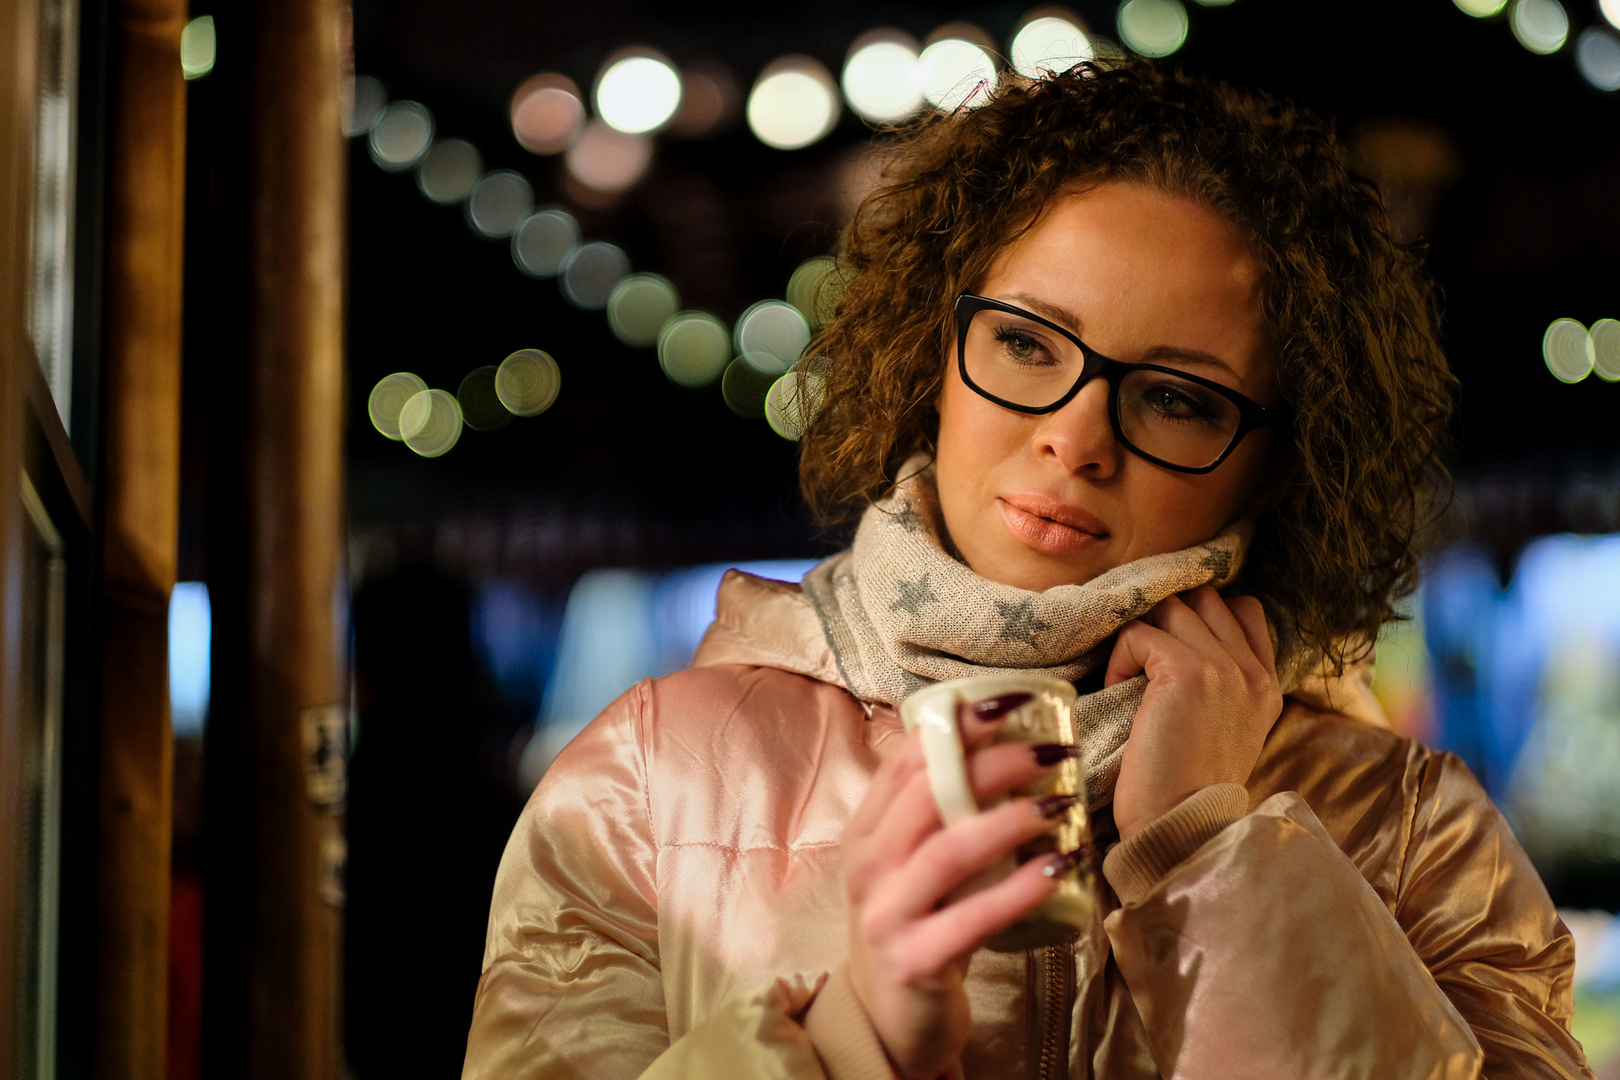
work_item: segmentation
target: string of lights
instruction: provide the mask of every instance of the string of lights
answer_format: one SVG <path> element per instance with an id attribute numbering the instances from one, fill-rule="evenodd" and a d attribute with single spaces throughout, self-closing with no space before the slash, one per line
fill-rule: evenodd
<path id="1" fill-rule="evenodd" d="M 560 72 L 541 72 L 520 83 L 510 101 L 510 130 L 521 147 L 540 157 L 561 157 L 568 191 L 587 204 L 613 199 L 638 183 L 650 166 L 659 134 L 699 139 L 715 132 L 741 106 L 748 128 L 763 144 L 788 152 L 815 144 L 837 126 L 844 108 L 871 125 L 902 121 L 922 110 L 974 108 L 1010 72 L 1029 78 L 1128 51 L 1150 57 L 1170 56 L 1186 42 L 1191 18 L 1182 0 L 1122 0 L 1114 18 L 1119 43 L 1092 32 L 1074 14 L 1041 7 L 1020 20 L 1001 54 L 991 36 L 970 22 L 946 23 L 922 41 L 894 28 L 869 31 L 852 42 L 839 79 L 812 56 L 784 55 L 761 69 L 744 101 L 729 69 L 701 61 L 681 67 L 653 47 L 635 46 L 613 53 L 600 67 L 590 93 L 594 114 L 576 82 Z M 577 219 L 563 206 L 534 206 L 534 186 L 515 169 L 484 170 L 484 155 L 466 139 L 436 137 L 434 116 L 421 102 L 389 99 L 380 81 L 360 75 L 353 82 L 344 132 L 366 140 L 372 162 L 388 173 L 413 174 L 421 194 L 437 205 L 462 205 L 469 228 L 479 237 L 509 241 L 514 267 L 531 278 L 555 280 L 567 302 L 584 311 L 604 311 L 610 331 L 626 346 L 654 349 L 665 377 L 687 388 L 717 384 L 728 405 L 743 416 L 763 417 L 783 438 L 797 438 L 814 401 L 814 375 L 785 378 L 836 299 L 836 264 L 826 256 L 808 260 L 790 277 L 785 299 L 761 300 L 729 326 L 710 312 L 681 309 L 677 288 L 660 274 L 633 272 L 628 254 L 610 241 L 584 239 Z M 549 409 L 561 390 L 562 370 L 553 356 L 528 347 L 468 374 L 455 393 L 430 388 L 414 373 L 394 373 L 377 382 L 368 399 L 368 413 L 378 432 L 429 458 L 450 451 L 464 428 L 488 432 Z M 1571 21 L 1560 0 L 1452 0 L 1458 10 L 1478 19 L 1502 18 L 1525 49 L 1544 56 L 1570 49 L 1582 78 L 1601 92 L 1620 91 L 1620 0 L 1598 0 L 1606 26 L 1585 27 L 1571 40 Z M 1572 319 L 1558 319 L 1545 332 L 1543 353 L 1549 372 L 1566 383 L 1592 375 L 1620 381 L 1620 323 L 1604 318 L 1589 329 Z M 184 29 L 181 58 L 187 79 L 206 75 L 214 63 L 215 35 L 212 18 L 201 15 Z M 1196 0 L 1205 8 L 1228 7 L 1234 0 Z"/>
<path id="2" fill-rule="evenodd" d="M 785 299 L 760 300 L 729 326 L 710 312 L 681 310 L 675 285 L 658 274 L 633 273 L 627 253 L 609 241 L 586 241 L 574 216 L 560 206 L 535 207 L 532 184 L 516 170 L 483 170 L 483 155 L 465 139 L 435 137 L 434 117 L 426 105 L 410 100 L 389 101 L 380 81 L 361 75 L 353 84 L 345 134 L 366 139 L 371 160 L 385 172 L 414 173 L 421 194 L 439 205 L 462 205 L 471 231 L 485 238 L 509 240 L 514 266 L 529 277 L 555 279 L 563 296 L 578 309 L 605 311 L 610 331 L 625 345 L 654 348 L 665 377 L 684 387 L 718 384 L 726 404 L 741 415 L 764 418 L 783 438 L 797 439 L 819 390 L 813 371 L 787 379 L 820 322 L 836 303 L 836 263 L 826 256 L 807 260 L 789 278 Z M 638 182 L 653 158 L 652 136 L 665 131 L 698 138 L 715 130 L 735 106 L 736 86 L 722 69 L 697 65 L 683 72 L 656 49 L 636 47 L 617 52 L 602 65 L 593 87 L 594 117 L 589 116 L 577 84 L 563 73 L 543 72 L 523 81 L 511 98 L 510 121 L 515 141 L 537 156 L 562 155 L 568 181 L 588 198 L 613 198 Z M 840 82 L 813 57 L 786 55 L 762 69 L 745 101 L 746 124 L 761 143 L 793 151 L 820 141 L 838 122 L 844 103 L 865 122 L 890 124 L 929 107 L 947 110 L 975 107 L 1003 77 L 990 36 L 969 23 L 941 26 L 924 44 L 896 30 L 874 30 L 852 43 Z M 455 394 L 432 388 L 411 372 L 396 372 L 377 382 L 368 398 L 368 414 L 378 432 L 424 456 L 440 456 L 454 447 L 463 428 L 494 430 L 517 416 L 539 415 L 557 399 L 562 369 L 541 349 L 520 349 L 496 364 L 471 371 Z M 1023 19 L 1006 50 L 1013 72 L 1032 78 L 1120 52 L 1119 45 L 1087 33 L 1078 19 L 1043 11 Z M 1125 0 L 1118 21 L 1121 37 L 1132 50 L 1151 57 L 1171 54 L 1183 44 L 1189 20 L 1179 0 Z"/>

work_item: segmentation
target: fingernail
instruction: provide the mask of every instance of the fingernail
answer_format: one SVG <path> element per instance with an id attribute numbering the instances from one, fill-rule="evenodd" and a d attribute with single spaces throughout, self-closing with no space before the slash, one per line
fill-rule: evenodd
<path id="1" fill-rule="evenodd" d="M 1060 794 L 1047 795 L 1034 800 L 1034 806 L 1043 818 L 1050 819 L 1058 818 L 1072 808 L 1080 801 L 1076 794 Z"/>
<path id="2" fill-rule="evenodd" d="M 1055 765 L 1067 759 L 1080 757 L 1081 750 L 1079 745 L 1054 743 L 1033 744 L 1031 751 L 1037 764 L 1044 766 L 1050 766 Z"/>
<path id="3" fill-rule="evenodd" d="M 1069 852 L 1049 856 L 1043 868 L 1044 875 L 1051 878 L 1061 877 L 1076 867 L 1088 853 L 1089 845 L 1083 845 Z"/>
<path id="4" fill-rule="evenodd" d="M 974 715 L 979 719 L 987 722 L 999 719 L 1008 713 L 1032 700 L 1033 694 L 1018 692 L 986 699 L 977 703 L 972 707 Z"/>

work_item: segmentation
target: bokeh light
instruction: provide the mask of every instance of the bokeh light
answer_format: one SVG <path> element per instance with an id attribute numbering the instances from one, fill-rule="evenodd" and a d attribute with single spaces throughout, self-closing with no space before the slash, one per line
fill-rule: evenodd
<path id="1" fill-rule="evenodd" d="M 797 362 L 812 334 L 807 320 L 795 306 L 781 300 L 763 300 L 751 305 L 736 321 L 733 340 L 736 353 L 750 358 L 750 362 L 773 380 Z"/>
<path id="2" fill-rule="evenodd" d="M 717 134 L 736 119 L 741 101 L 741 94 L 735 76 L 729 67 L 715 60 L 698 60 L 683 66 L 681 101 L 667 129 L 671 134 L 687 138 L 701 138 Z"/>
<path id="3" fill-rule="evenodd" d="M 816 372 L 795 369 L 782 376 L 771 387 L 767 394 L 764 409 L 766 419 L 771 428 L 783 438 L 796 441 L 800 438 L 819 410 L 825 389 L 825 378 Z"/>
<path id="4" fill-rule="evenodd" d="M 1496 15 L 1506 6 L 1507 0 L 1454 0 L 1456 7 L 1465 13 L 1476 18 L 1484 18 Z"/>
<path id="5" fill-rule="evenodd" d="M 483 236 L 491 238 L 504 238 L 512 235 L 531 213 L 533 201 L 532 187 L 522 175 L 510 170 L 498 170 L 487 174 L 478 181 L 467 201 L 467 218 L 472 227 Z"/>
<path id="6" fill-rule="evenodd" d="M 495 388 L 500 403 L 515 416 L 530 417 L 541 414 L 555 402 L 560 391 L 560 369 L 555 360 L 546 352 L 536 349 L 521 349 L 506 357 L 496 371 Z"/>
<path id="7" fill-rule="evenodd" d="M 841 278 L 836 274 L 837 265 L 833 257 L 819 256 L 805 261 L 791 274 L 786 291 L 786 298 L 804 317 L 812 328 L 818 328 L 830 322 L 843 291 Z"/>
<path id="8" fill-rule="evenodd" d="M 667 60 L 651 55 L 642 54 L 625 56 L 609 63 L 598 78 L 595 95 L 597 113 L 608 125 L 623 133 L 640 134 L 654 131 L 668 122 L 677 110 L 681 95 L 681 80 L 673 66 Z"/>
<path id="9" fill-rule="evenodd" d="M 713 315 L 699 311 L 685 311 L 671 317 L 660 330 L 657 343 L 657 353 L 660 367 L 671 381 L 683 386 L 694 387 L 706 385 L 719 376 L 732 358 L 730 336 L 724 324 Z"/>
<path id="10" fill-rule="evenodd" d="M 512 235 L 512 251 L 514 262 L 524 273 L 537 278 L 553 277 L 560 272 L 568 257 L 581 242 L 581 230 L 575 218 L 565 210 L 553 207 L 541 210 L 527 217 Z"/>
<path id="11" fill-rule="evenodd" d="M 763 416 L 766 398 L 775 381 L 782 376 L 783 371 L 773 357 L 746 353 L 733 359 L 724 372 L 721 382 L 722 398 L 731 410 L 741 416 L 756 419 Z"/>
<path id="12" fill-rule="evenodd" d="M 988 50 L 966 36 L 940 36 L 924 48 L 918 59 L 918 70 L 924 96 L 935 107 L 948 112 L 965 106 L 976 107 L 986 102 L 997 84 L 996 65 Z"/>
<path id="13" fill-rule="evenodd" d="M 913 41 L 899 31 L 878 31 L 863 36 L 852 47 L 842 72 L 841 85 L 845 99 L 855 113 L 868 121 L 886 123 L 902 120 L 919 110 L 924 102 L 918 65 L 918 52 Z"/>
<path id="14" fill-rule="evenodd" d="M 1577 66 L 1583 77 L 1595 88 L 1609 92 L 1620 90 L 1620 41 L 1606 31 L 1597 27 L 1590 27 L 1583 31 L 1577 40 L 1576 53 Z"/>
<path id="15" fill-rule="evenodd" d="M 617 193 L 628 188 L 641 178 L 651 161 L 652 149 L 650 140 L 644 135 L 620 132 L 599 119 L 588 123 L 580 137 L 567 152 L 566 163 L 569 173 L 580 183 L 591 190 L 604 193 Z"/>
<path id="16" fill-rule="evenodd" d="M 1599 8 L 1604 18 L 1615 28 L 1620 30 L 1620 0 L 1599 0 Z"/>
<path id="17" fill-rule="evenodd" d="M 630 260 L 624 251 L 615 245 L 604 241 L 582 244 L 569 255 L 560 272 L 560 283 L 563 294 L 574 305 L 587 310 L 599 310 L 605 307 L 614 287 L 630 272 Z"/>
<path id="18" fill-rule="evenodd" d="M 1125 0 L 1118 9 L 1116 24 L 1123 43 L 1133 51 L 1143 56 L 1154 58 L 1169 56 L 1181 48 L 1187 37 L 1189 22 L 1186 10 L 1179 0 Z"/>
<path id="19" fill-rule="evenodd" d="M 1608 382 L 1620 381 L 1620 321 L 1606 318 L 1593 323 L 1589 335 L 1593 353 L 1594 371 L 1599 377 Z"/>
<path id="20" fill-rule="evenodd" d="M 615 285 L 607 301 L 607 315 L 610 328 L 620 342 L 633 347 L 648 347 L 656 344 L 660 329 L 679 308 L 678 294 L 673 284 L 663 276 L 647 273 L 628 275 Z"/>
<path id="21" fill-rule="evenodd" d="M 386 91 L 378 80 L 369 76 L 357 76 L 345 89 L 343 97 L 343 131 L 347 137 L 368 133 L 387 105 Z"/>
<path id="22" fill-rule="evenodd" d="M 1010 48 L 1012 66 L 1019 73 L 1029 78 L 1039 78 L 1046 73 L 1061 73 L 1081 62 L 1092 58 L 1094 54 L 1090 39 L 1073 19 L 1051 14 L 1031 19 L 1014 35 Z"/>
<path id="23" fill-rule="evenodd" d="M 190 81 L 208 74 L 214 67 L 217 51 L 217 39 L 213 16 L 203 15 L 190 20 L 182 30 L 180 45 L 180 56 L 183 78 Z"/>
<path id="24" fill-rule="evenodd" d="M 402 438 L 400 427 L 400 414 L 406 402 L 414 396 L 427 388 L 425 381 L 413 373 L 397 372 L 386 376 L 375 384 L 368 398 L 368 417 L 377 431 L 391 440 L 398 441 Z"/>
<path id="25" fill-rule="evenodd" d="M 1512 31 L 1521 44 L 1531 52 L 1543 55 L 1549 55 L 1561 49 L 1567 40 L 1569 25 L 1568 15 L 1558 0 L 1514 0 L 1509 20 Z"/>
<path id="26" fill-rule="evenodd" d="M 578 139 L 585 125 L 585 109 L 576 84 L 564 75 L 553 73 L 544 73 L 529 78 L 514 92 L 510 105 L 510 122 L 514 137 L 521 146 L 535 154 L 548 155 L 564 151 Z"/>
<path id="27" fill-rule="evenodd" d="M 754 134 L 769 147 L 788 150 L 800 148 L 816 142 L 833 129 L 839 116 L 838 89 L 826 67 L 808 56 L 788 56 L 775 61 L 764 69 L 751 91 L 746 106 L 747 123 Z"/>
<path id="28" fill-rule="evenodd" d="M 443 205 L 458 203 L 468 198 L 478 181 L 482 170 L 482 162 L 478 150 L 471 144 L 461 139 L 447 139 L 435 143 L 423 158 L 417 170 L 417 186 L 430 200 Z"/>
<path id="29" fill-rule="evenodd" d="M 507 426 L 513 420 L 513 414 L 500 402 L 496 387 L 497 366 L 487 365 L 475 369 L 463 379 L 456 393 L 463 421 L 467 427 L 480 432 L 492 432 Z"/>
<path id="30" fill-rule="evenodd" d="M 1592 338 L 1581 323 L 1573 319 L 1561 318 L 1550 324 L 1543 338 L 1543 357 L 1549 371 L 1562 382 L 1573 384 L 1582 381 L 1593 371 L 1595 358 Z"/>
<path id="31" fill-rule="evenodd" d="M 420 456 L 431 458 L 442 456 L 456 445 L 463 427 L 462 413 L 456 398 L 448 392 L 440 389 L 426 389 L 412 396 L 401 409 L 399 423 L 404 444 Z"/>
<path id="32" fill-rule="evenodd" d="M 380 168 L 390 172 L 400 172 L 412 168 L 425 155 L 432 141 L 433 119 L 426 107 L 417 102 L 406 100 L 387 105 L 369 129 L 369 148 L 372 159 Z"/>

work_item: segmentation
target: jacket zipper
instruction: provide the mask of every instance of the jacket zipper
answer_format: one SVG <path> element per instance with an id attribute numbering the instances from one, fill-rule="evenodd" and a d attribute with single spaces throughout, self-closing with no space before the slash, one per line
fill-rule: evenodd
<path id="1" fill-rule="evenodd" d="M 1034 950 L 1033 957 L 1038 973 L 1032 971 L 1032 1012 L 1038 1019 L 1034 1035 L 1037 1042 L 1034 1074 L 1035 1080 L 1053 1080 L 1067 1073 L 1070 1031 L 1075 992 L 1074 945 L 1071 941 Z"/>

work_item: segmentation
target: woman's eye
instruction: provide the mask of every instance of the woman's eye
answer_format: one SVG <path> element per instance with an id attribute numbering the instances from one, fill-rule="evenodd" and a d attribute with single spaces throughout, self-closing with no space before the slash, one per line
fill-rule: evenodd
<path id="1" fill-rule="evenodd" d="M 1212 413 L 1206 402 L 1177 385 L 1160 384 L 1148 388 L 1143 396 L 1146 404 L 1156 412 L 1169 419 L 1199 421 L 1210 419 Z"/>
<path id="2" fill-rule="evenodd" d="M 1016 329 L 1003 329 L 997 332 L 997 338 L 1008 357 L 1020 363 L 1033 364 L 1043 363 L 1048 359 L 1046 351 L 1039 340 L 1027 332 Z"/>

